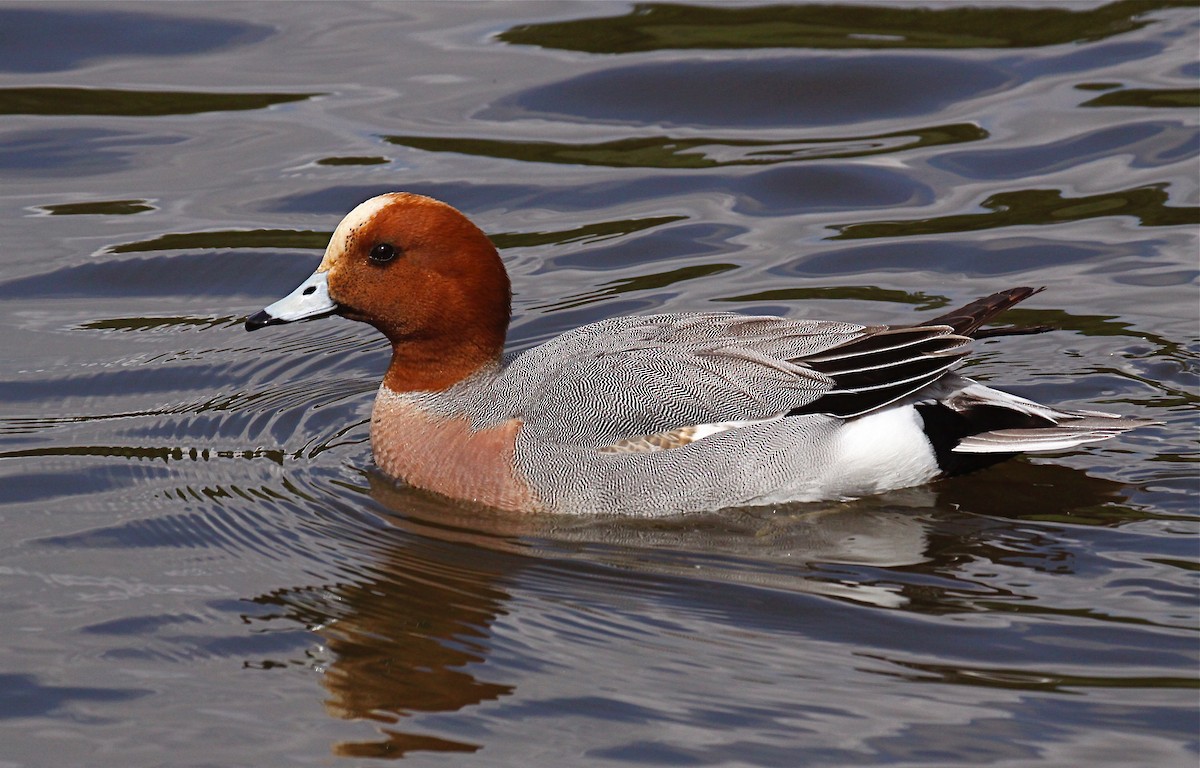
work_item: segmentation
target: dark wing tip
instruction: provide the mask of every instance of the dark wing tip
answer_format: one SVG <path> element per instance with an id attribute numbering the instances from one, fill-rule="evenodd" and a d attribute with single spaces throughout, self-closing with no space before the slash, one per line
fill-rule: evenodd
<path id="1" fill-rule="evenodd" d="M 1017 287 L 995 293 L 972 302 L 920 324 L 922 326 L 944 325 L 952 328 L 955 333 L 973 338 L 1028 333 L 1038 333 L 1053 329 L 1049 326 L 1015 327 L 980 332 L 980 328 L 996 316 L 1029 297 L 1043 291 L 1045 287 Z"/>

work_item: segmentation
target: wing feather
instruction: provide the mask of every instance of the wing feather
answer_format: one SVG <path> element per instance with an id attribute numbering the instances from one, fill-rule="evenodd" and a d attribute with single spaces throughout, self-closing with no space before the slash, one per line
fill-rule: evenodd
<path id="1" fill-rule="evenodd" d="M 965 348 L 971 340 L 953 333 L 949 326 L 923 326 L 904 328 L 883 328 L 827 351 L 804 358 L 803 364 L 828 376 L 835 382 L 833 388 L 816 400 L 794 410 L 795 414 L 820 413 L 849 418 L 870 412 L 917 392 L 935 381 L 955 366 L 966 354 Z"/>
<path id="2" fill-rule="evenodd" d="M 835 387 L 831 377 L 803 363 L 804 355 L 819 353 L 865 335 L 870 330 L 862 325 L 718 313 L 620 317 L 577 328 L 515 358 L 503 372 L 500 392 L 514 415 L 537 415 L 526 419 L 526 429 L 545 429 L 545 440 L 593 443 L 598 447 L 696 425 L 719 424 L 775 418 L 815 400 Z"/>

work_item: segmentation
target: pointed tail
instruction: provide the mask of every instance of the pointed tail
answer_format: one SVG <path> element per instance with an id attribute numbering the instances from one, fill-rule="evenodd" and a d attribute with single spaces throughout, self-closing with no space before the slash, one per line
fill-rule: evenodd
<path id="1" fill-rule="evenodd" d="M 991 329 L 981 329 L 982 326 L 996 316 L 1032 295 L 1041 292 L 1044 288 L 1017 287 L 989 295 L 920 324 L 922 326 L 946 325 L 954 329 L 956 334 L 976 339 L 1010 335 L 1034 334 L 1053 330 L 1052 326 L 1013 326 Z"/>

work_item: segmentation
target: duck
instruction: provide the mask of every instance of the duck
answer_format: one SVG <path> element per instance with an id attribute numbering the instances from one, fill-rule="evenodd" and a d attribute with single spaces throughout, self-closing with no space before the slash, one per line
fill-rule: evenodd
<path id="1" fill-rule="evenodd" d="M 490 238 L 452 205 L 424 196 L 396 191 L 371 198 L 351 210 L 335 228 L 319 266 L 293 292 L 245 319 L 246 330 L 334 315 L 370 324 L 388 339 L 392 355 L 371 409 L 370 441 L 376 469 L 392 480 L 460 502 L 512 512 L 650 517 L 799 502 L 842 502 L 970 472 L 1022 453 L 1060 451 L 1103 440 L 1155 421 L 1098 411 L 1057 409 L 987 386 L 955 372 L 979 338 L 1047 331 L 1044 327 L 983 327 L 997 315 L 1043 289 L 1007 288 L 916 325 L 884 325 L 721 312 L 679 312 L 608 318 L 576 328 L 509 359 L 503 354 L 511 313 L 511 282 Z"/>

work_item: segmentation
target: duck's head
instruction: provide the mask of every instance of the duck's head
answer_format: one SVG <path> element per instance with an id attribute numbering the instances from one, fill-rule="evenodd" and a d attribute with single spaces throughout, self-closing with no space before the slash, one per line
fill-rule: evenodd
<path id="1" fill-rule="evenodd" d="M 488 237 L 455 208 L 431 198 L 405 193 L 391 193 L 372 198 L 353 209 L 336 227 L 318 269 L 289 295 L 246 319 L 245 328 L 250 331 L 267 326 L 335 314 L 374 325 L 393 343 L 393 359 L 384 383 L 395 391 L 440 390 L 499 360 L 510 316 L 510 283 L 500 257 Z"/>

